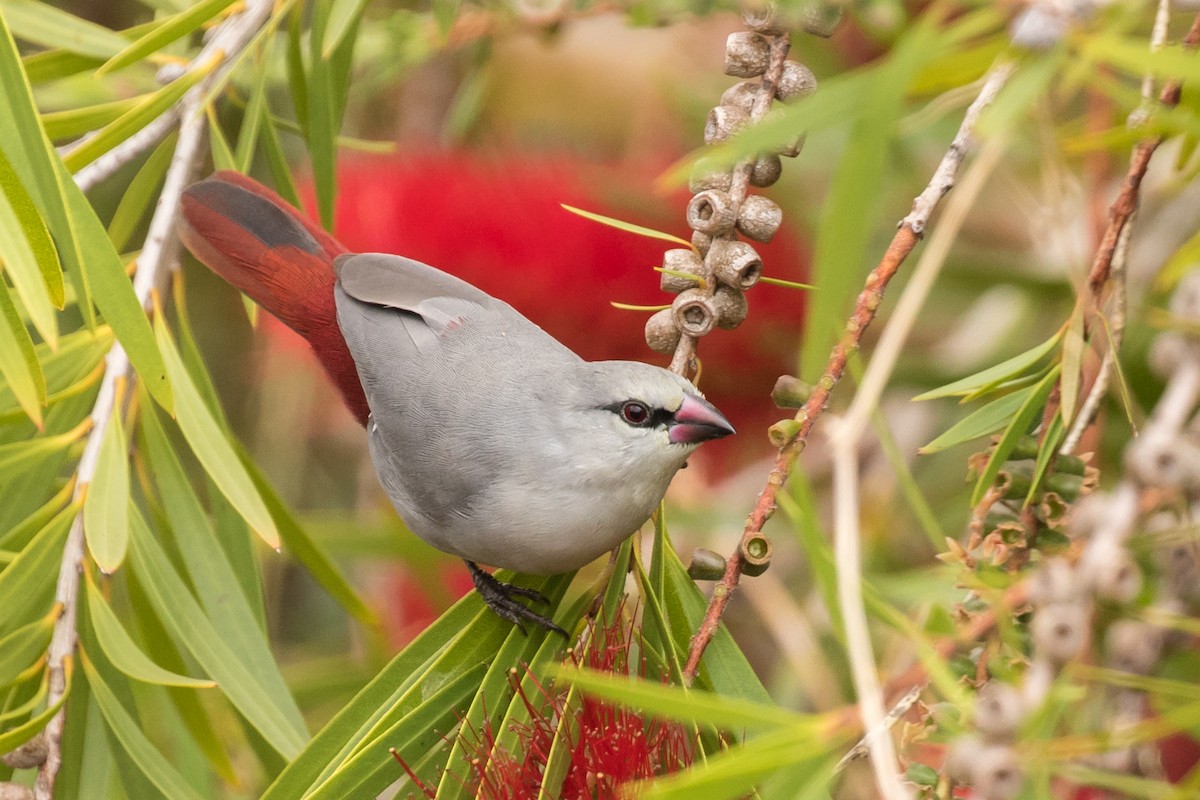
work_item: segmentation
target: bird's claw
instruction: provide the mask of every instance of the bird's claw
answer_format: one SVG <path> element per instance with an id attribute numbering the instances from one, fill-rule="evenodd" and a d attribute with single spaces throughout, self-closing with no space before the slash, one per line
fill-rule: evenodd
<path id="1" fill-rule="evenodd" d="M 569 639 L 569 634 L 547 617 L 540 614 L 517 602 L 516 597 L 522 597 L 543 605 L 548 605 L 550 601 L 541 593 L 535 590 L 501 582 L 471 561 L 466 561 L 476 590 L 484 601 L 494 613 L 517 626 L 523 633 L 527 633 L 524 622 L 532 622 L 549 631 L 553 631 Z"/>

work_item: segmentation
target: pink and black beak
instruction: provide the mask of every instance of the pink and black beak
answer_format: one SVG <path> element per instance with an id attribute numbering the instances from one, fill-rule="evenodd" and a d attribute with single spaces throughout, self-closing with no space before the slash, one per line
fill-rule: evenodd
<path id="1" fill-rule="evenodd" d="M 735 430 L 723 414 L 710 403 L 702 398 L 686 393 L 681 407 L 673 413 L 667 425 L 670 443 L 679 444 L 696 444 L 734 434 Z"/>

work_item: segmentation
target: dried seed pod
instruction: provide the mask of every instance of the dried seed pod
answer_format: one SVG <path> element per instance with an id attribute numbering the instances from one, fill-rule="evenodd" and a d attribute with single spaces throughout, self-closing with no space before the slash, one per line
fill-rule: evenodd
<path id="1" fill-rule="evenodd" d="M 773 185 L 782 175 L 782 163 L 779 155 L 769 154 L 758 158 L 753 165 L 750 176 L 751 185 L 762 188 Z"/>
<path id="2" fill-rule="evenodd" d="M 660 286 L 663 291 L 676 294 L 686 290 L 699 287 L 703 280 L 704 266 L 702 259 L 696 252 L 689 248 L 676 248 L 667 251 L 664 255 L 663 269 L 667 270 L 661 274 Z M 683 273 L 678 275 L 670 273 Z M 686 276 L 696 276 L 691 278 Z"/>
<path id="3" fill-rule="evenodd" d="M 825 38 L 831 36 L 841 19 L 844 4 L 840 2 L 833 2 L 829 0 L 816 0 L 804 3 L 802 10 L 802 27 L 808 33 Z"/>
<path id="4" fill-rule="evenodd" d="M 745 291 L 752 287 L 762 275 L 762 262 L 755 249 L 745 242 L 733 240 L 715 240 L 707 258 L 707 264 L 715 278 L 721 283 L 732 288 Z"/>
<path id="5" fill-rule="evenodd" d="M 711 236 L 705 233 L 698 231 L 693 231 L 691 238 L 692 247 L 703 256 L 707 254 L 713 241 Z"/>
<path id="6" fill-rule="evenodd" d="M 1012 685 L 991 679 L 980 691 L 977 698 L 975 712 L 976 727 L 987 737 L 992 740 L 1009 740 L 1014 737 L 1024 713 L 1020 692 Z"/>
<path id="7" fill-rule="evenodd" d="M 718 315 L 713 299 L 699 289 L 691 289 L 679 294 L 676 298 L 671 309 L 675 325 L 684 334 L 698 338 L 708 334 L 715 326 Z"/>
<path id="8" fill-rule="evenodd" d="M 801 134 L 789 144 L 780 149 L 779 154 L 784 157 L 792 158 L 798 156 L 802 150 L 805 142 L 806 134 Z"/>
<path id="9" fill-rule="evenodd" d="M 1155 668 L 1161 655 L 1164 642 L 1163 630 L 1135 619 L 1119 619 L 1108 628 L 1105 640 L 1108 662 L 1113 668 L 1127 672 L 1144 675 L 1148 674 Z"/>
<path id="10" fill-rule="evenodd" d="M 1068 17 L 1056 9 L 1047 8 L 1045 3 L 1032 3 L 1019 14 L 1010 26 L 1010 38 L 1014 45 L 1036 51 L 1048 50 L 1065 36 L 1068 26 Z"/>
<path id="11" fill-rule="evenodd" d="M 749 115 L 761 84 L 754 80 L 742 80 L 729 87 L 721 96 L 720 105 L 738 108 Z"/>
<path id="12" fill-rule="evenodd" d="M 1013 749 L 1005 745 L 992 745 L 982 748 L 973 767 L 974 777 L 972 788 L 981 800 L 1012 800 L 1020 795 L 1023 782 L 1023 772 L 1016 753 Z"/>
<path id="13" fill-rule="evenodd" d="M 738 211 L 737 226 L 738 230 L 750 239 L 766 243 L 772 239 L 782 222 L 782 211 L 777 204 L 768 198 L 760 195 L 749 195 L 743 201 Z"/>
<path id="14" fill-rule="evenodd" d="M 732 176 L 728 170 L 720 171 L 710 171 L 697 165 L 689 178 L 689 191 L 694 193 L 711 189 L 728 192 L 732 183 Z"/>
<path id="15" fill-rule="evenodd" d="M 1190 439 L 1155 428 L 1149 429 L 1129 444 L 1124 457 L 1125 467 L 1134 479 L 1144 486 L 1159 488 L 1177 488 L 1190 492 L 1194 491 L 1200 483 L 1200 450 Z"/>
<path id="16" fill-rule="evenodd" d="M 1076 657 L 1084 648 L 1088 640 L 1090 616 L 1083 604 L 1076 602 L 1061 602 L 1048 605 L 1040 609 L 1034 616 L 1031 627 L 1034 642 L 1039 652 L 1056 663 L 1064 663 Z"/>
<path id="17" fill-rule="evenodd" d="M 769 538 L 761 534 L 757 534 L 742 542 L 739 548 L 742 562 L 741 573 L 755 578 L 765 572 L 770 563 L 772 555 L 772 545 Z"/>
<path id="18" fill-rule="evenodd" d="M 789 59 L 785 63 L 775 90 L 775 97 L 779 100 L 786 103 L 812 94 L 817 88 L 817 79 L 810 69 L 799 62 Z"/>
<path id="19" fill-rule="evenodd" d="M 1128 552 L 1123 549 L 1119 549 L 1109 557 L 1088 560 L 1085 564 L 1086 578 L 1097 596 L 1119 603 L 1126 603 L 1132 601 L 1142 589 L 1142 577 L 1141 570 Z"/>
<path id="20" fill-rule="evenodd" d="M 23 785 L 10 782 L 0 782 L 0 800 L 33 800 L 34 796 L 32 790 Z"/>
<path id="21" fill-rule="evenodd" d="M 727 193 L 717 190 L 705 190 L 694 195 L 688 205 L 686 212 L 687 223 L 693 230 L 713 236 L 719 236 L 732 230 L 736 222 L 736 209 Z"/>
<path id="22" fill-rule="evenodd" d="M 664 309 L 657 312 L 648 319 L 645 328 L 645 338 L 650 348 L 655 352 L 666 354 L 673 353 L 681 338 L 681 332 L 675 323 L 671 309 Z"/>
<path id="23" fill-rule="evenodd" d="M 1110 516 L 1111 497 L 1105 492 L 1095 492 L 1079 500 L 1073 508 L 1068 524 L 1068 534 L 1074 538 L 1085 538 L 1091 536 Z"/>
<path id="24" fill-rule="evenodd" d="M 48 754 L 48 745 L 44 734 L 39 733 L 31 739 L 13 750 L 0 756 L 0 763 L 12 769 L 32 769 L 40 766 L 46 761 Z"/>
<path id="25" fill-rule="evenodd" d="M 711 109 L 706 120 L 704 132 L 704 140 L 706 144 L 712 144 L 724 142 L 746 127 L 749 121 L 749 116 L 746 111 L 736 106 L 728 105 L 720 105 Z"/>
<path id="26" fill-rule="evenodd" d="M 737 31 L 727 37 L 724 70 L 726 75 L 743 78 L 751 78 L 761 75 L 768 65 L 770 48 L 767 39 L 756 33 L 745 31 Z"/>
<path id="27" fill-rule="evenodd" d="M 758 7 L 746 9 L 742 14 L 742 19 L 747 28 L 758 33 L 769 35 L 778 35 L 787 32 L 788 28 L 785 21 L 778 12 L 777 8 L 774 3 L 765 3 Z"/>
<path id="28" fill-rule="evenodd" d="M 798 409 L 804 407 L 812 393 L 812 386 L 804 381 L 792 375 L 782 375 L 777 380 L 771 394 L 772 401 L 781 409 Z"/>
<path id="29" fill-rule="evenodd" d="M 1191 320 L 1200 319 L 1200 272 L 1192 271 L 1182 278 L 1170 300 L 1169 309 L 1176 316 Z"/>
<path id="30" fill-rule="evenodd" d="M 728 330 L 736 329 L 745 319 L 748 313 L 748 303 L 743 293 L 739 290 L 730 288 L 726 286 L 719 286 L 713 295 L 713 299 L 718 311 L 717 327 Z"/>
<path id="31" fill-rule="evenodd" d="M 944 768 L 948 776 L 956 782 L 964 784 L 974 783 L 975 769 L 979 756 L 985 747 L 984 743 L 976 736 L 963 736 L 955 741 L 949 749 L 944 764 Z"/>
<path id="32" fill-rule="evenodd" d="M 723 577 L 726 567 L 726 558 L 711 550 L 703 548 L 697 548 L 693 552 L 691 561 L 687 569 L 688 576 L 696 580 L 719 580 Z"/>

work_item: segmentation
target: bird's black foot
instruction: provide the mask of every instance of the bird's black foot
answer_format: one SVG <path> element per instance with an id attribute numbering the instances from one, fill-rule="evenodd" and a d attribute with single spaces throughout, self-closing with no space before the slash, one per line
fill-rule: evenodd
<path id="1" fill-rule="evenodd" d="M 517 602 L 516 597 L 522 597 L 544 606 L 550 601 L 538 591 L 501 582 L 473 562 L 464 560 L 470 572 L 476 590 L 488 606 L 500 617 L 513 623 L 525 633 L 524 621 L 531 621 L 545 629 L 559 633 L 565 638 L 569 638 L 569 634 L 550 619 Z"/>

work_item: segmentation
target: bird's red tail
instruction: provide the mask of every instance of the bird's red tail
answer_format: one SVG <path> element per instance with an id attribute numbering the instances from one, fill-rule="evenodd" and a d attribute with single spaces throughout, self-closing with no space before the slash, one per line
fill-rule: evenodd
<path id="1" fill-rule="evenodd" d="M 348 249 L 273 192 L 250 178 L 231 171 L 222 171 L 184 190 L 179 233 L 182 241 L 199 260 L 307 340 L 354 415 L 364 425 L 369 411 L 354 364 L 336 321 L 333 260 Z"/>

